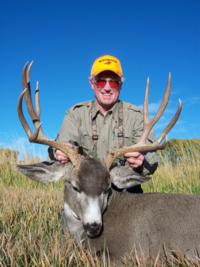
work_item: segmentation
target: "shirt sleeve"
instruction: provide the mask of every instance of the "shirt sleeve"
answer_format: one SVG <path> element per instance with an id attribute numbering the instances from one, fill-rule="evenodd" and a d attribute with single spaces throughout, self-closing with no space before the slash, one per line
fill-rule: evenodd
<path id="1" fill-rule="evenodd" d="M 78 117 L 78 115 L 76 111 L 72 109 L 70 109 L 66 114 L 58 134 L 56 138 L 56 141 L 63 143 L 73 142 L 79 144 L 80 142 L 80 131 L 79 133 L 80 125 L 80 121 Z M 54 157 L 55 149 L 51 147 L 49 147 L 48 150 L 49 158 L 53 160 L 55 160 L 55 155 Z"/>
<path id="2" fill-rule="evenodd" d="M 79 144 L 80 142 L 80 124 L 81 122 L 76 111 L 72 109 L 65 115 L 65 116 L 59 132 L 57 136 L 56 140 L 63 143 L 66 143 L 71 141 L 76 142 Z"/>

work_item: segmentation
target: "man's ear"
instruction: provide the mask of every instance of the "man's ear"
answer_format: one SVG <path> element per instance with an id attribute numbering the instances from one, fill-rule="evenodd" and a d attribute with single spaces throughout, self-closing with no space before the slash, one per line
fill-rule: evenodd
<path id="1" fill-rule="evenodd" d="M 94 86 L 94 82 L 93 78 L 89 78 L 89 83 L 93 91 L 95 90 Z"/>

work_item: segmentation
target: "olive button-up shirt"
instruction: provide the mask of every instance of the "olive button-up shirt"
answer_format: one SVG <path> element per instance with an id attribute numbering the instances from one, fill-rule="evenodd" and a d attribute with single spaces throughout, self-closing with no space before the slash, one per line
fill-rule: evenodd
<path id="1" fill-rule="evenodd" d="M 116 150 L 119 146 L 119 136 L 118 138 L 119 129 L 118 125 L 119 121 L 119 101 L 104 115 L 101 113 L 96 104 L 91 104 L 94 102 L 91 101 L 77 104 L 71 108 L 64 118 L 64 120 L 58 135 L 57 137 L 57 141 L 65 143 L 70 141 L 77 142 L 84 150 L 87 154 L 93 155 L 94 151 L 95 144 L 92 138 L 93 133 L 92 124 L 92 120 L 95 120 L 98 139 L 96 143 L 96 151 L 98 159 L 104 159 L 109 151 Z M 123 101 L 123 140 L 124 146 L 130 146 L 136 143 L 139 139 L 143 131 L 143 114 L 141 109 L 132 104 Z M 150 166 L 157 166 L 157 158 L 156 153 L 152 152 L 146 154 L 145 157 L 149 166 L 149 169 L 144 168 L 144 174 L 150 174 L 156 169 Z M 148 138 L 148 142 L 153 142 L 153 137 L 152 133 Z"/>

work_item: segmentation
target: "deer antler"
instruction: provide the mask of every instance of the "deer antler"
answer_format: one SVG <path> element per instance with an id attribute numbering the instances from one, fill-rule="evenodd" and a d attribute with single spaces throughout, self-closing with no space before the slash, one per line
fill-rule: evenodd
<path id="1" fill-rule="evenodd" d="M 175 114 L 167 126 L 162 132 L 158 138 L 157 140 L 150 144 L 146 144 L 146 141 L 148 137 L 150 132 L 157 121 L 159 120 L 163 113 L 168 103 L 171 87 L 171 74 L 169 73 L 168 81 L 166 89 L 163 98 L 162 102 L 157 112 L 154 117 L 150 120 L 148 118 L 148 109 L 149 87 L 149 79 L 147 79 L 145 96 L 144 101 L 143 113 L 144 117 L 144 129 L 143 133 L 138 142 L 138 143 L 128 147 L 124 147 L 115 151 L 108 153 L 108 154 L 105 160 L 105 163 L 108 169 L 111 167 L 112 163 L 116 158 L 124 155 L 125 153 L 138 151 L 139 152 L 150 152 L 158 150 L 163 149 L 166 143 L 166 142 L 162 143 L 163 140 L 169 131 L 170 131 L 177 121 L 181 112 L 182 108 L 182 106 L 180 100 L 179 101 L 178 109 L 177 110 Z"/>
<path id="2" fill-rule="evenodd" d="M 23 69 L 22 74 L 22 84 L 23 90 L 19 98 L 18 103 L 18 107 L 17 109 L 19 118 L 24 129 L 28 137 L 30 142 L 41 144 L 44 144 L 55 148 L 60 150 L 67 155 L 70 159 L 75 168 L 78 169 L 80 162 L 80 155 L 77 151 L 77 150 L 72 148 L 68 145 L 63 143 L 59 143 L 56 141 L 48 139 L 43 133 L 42 131 L 40 119 L 40 115 L 39 92 L 39 85 L 38 81 L 36 85 L 35 96 L 35 111 L 34 109 L 32 101 L 31 93 L 30 78 L 30 73 L 33 62 L 29 63 L 26 63 Z M 35 130 L 34 134 L 30 128 L 25 118 L 23 112 L 22 107 L 23 97 L 25 100 L 27 109 L 33 123 Z"/>

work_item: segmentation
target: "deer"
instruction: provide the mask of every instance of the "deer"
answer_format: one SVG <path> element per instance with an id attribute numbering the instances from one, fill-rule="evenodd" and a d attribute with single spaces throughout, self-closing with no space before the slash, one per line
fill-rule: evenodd
<path id="1" fill-rule="evenodd" d="M 162 102 L 156 114 L 152 119 L 148 119 L 149 78 L 147 79 L 143 110 L 144 118 L 144 131 L 138 143 L 128 147 L 124 147 L 117 150 L 109 152 L 105 159 L 102 161 L 80 153 L 80 148 L 69 144 L 57 142 L 46 137 L 42 130 L 40 119 L 39 88 L 37 81 L 35 93 L 35 109 L 31 97 L 30 74 L 32 63 L 25 63 L 22 73 L 22 92 L 19 97 L 17 110 L 20 121 L 28 137 L 30 142 L 46 145 L 62 151 L 69 157 L 71 162 L 69 168 L 57 161 L 45 161 L 30 165 L 18 165 L 18 170 L 33 180 L 45 183 L 58 181 L 60 178 L 64 179 L 64 200 L 63 227 L 64 231 L 69 231 L 78 244 L 83 244 L 95 253 L 100 252 L 106 247 L 108 249 L 110 258 L 114 260 L 119 260 L 135 249 L 142 252 L 146 257 L 154 257 L 158 255 L 163 256 L 175 250 L 180 251 L 184 255 L 190 257 L 196 257 L 200 251 L 199 249 L 200 239 L 200 197 L 192 195 L 182 194 L 160 193 L 131 194 L 127 192 L 116 192 L 112 187 L 113 178 L 115 181 L 121 172 L 112 167 L 113 163 L 116 158 L 124 155 L 125 152 L 136 151 L 144 153 L 163 149 L 166 143 L 165 138 L 167 134 L 173 127 L 177 121 L 182 109 L 182 105 L 180 101 L 176 112 L 167 126 L 153 143 L 147 144 L 147 138 L 150 132 L 162 115 L 167 105 L 169 99 L 171 87 L 171 74 L 169 74 L 167 85 Z M 34 126 L 34 133 L 30 128 L 24 115 L 22 103 L 24 99 L 27 109 Z"/>

